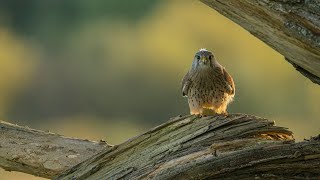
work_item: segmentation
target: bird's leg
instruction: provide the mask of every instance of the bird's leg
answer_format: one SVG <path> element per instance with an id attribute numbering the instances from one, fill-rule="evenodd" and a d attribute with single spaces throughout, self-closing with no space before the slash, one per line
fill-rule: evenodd
<path id="1" fill-rule="evenodd" d="M 190 113 L 194 115 L 198 118 L 206 117 L 202 114 L 200 113 L 192 113 L 192 112 Z"/>
<path id="2" fill-rule="evenodd" d="M 210 116 L 214 116 L 216 114 L 214 110 L 213 109 L 205 108 L 204 107 L 202 115 L 205 117 Z"/>
<path id="3" fill-rule="evenodd" d="M 220 107 L 216 109 L 216 114 L 219 115 L 227 117 L 228 115 L 228 113 L 226 109 L 227 109 L 226 105 L 224 105 L 220 106 Z"/>
<path id="4" fill-rule="evenodd" d="M 194 114 L 195 115 L 199 118 L 201 118 L 203 114 L 203 109 L 201 107 L 197 106 L 190 106 L 190 114 Z"/>
<path id="5" fill-rule="evenodd" d="M 204 117 L 204 110 L 205 109 L 201 108 L 199 110 L 199 116 L 200 118 Z"/>
<path id="6" fill-rule="evenodd" d="M 218 112 L 215 114 L 226 117 L 230 114 L 226 111 L 226 108 L 225 110 Z"/>
<path id="7" fill-rule="evenodd" d="M 226 117 L 230 114 L 226 111 L 220 114 L 221 115 L 222 115 Z"/>
<path id="8" fill-rule="evenodd" d="M 201 114 L 197 114 L 197 117 L 200 118 L 205 117 Z"/>

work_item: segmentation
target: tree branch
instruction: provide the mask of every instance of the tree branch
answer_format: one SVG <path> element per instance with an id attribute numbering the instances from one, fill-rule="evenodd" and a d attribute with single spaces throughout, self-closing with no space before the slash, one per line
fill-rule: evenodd
<path id="1" fill-rule="evenodd" d="M 56 134 L 40 131 L 3 122 L 0 122 L 0 166 L 7 170 L 23 172 L 47 178 L 66 179 L 189 179 L 202 179 L 269 178 L 314 179 L 320 178 L 320 136 L 307 141 L 295 143 L 291 132 L 284 128 L 275 126 L 274 122 L 254 116 L 239 114 L 235 114 L 226 117 L 220 116 L 213 116 L 200 118 L 196 116 L 189 116 L 173 119 L 141 135 L 113 147 L 105 143 L 100 143 L 77 139 L 67 138 Z M 300 72 L 314 82 L 320 84 L 320 2 L 316 0 L 224 0 L 200 0 L 240 25 L 283 55 Z"/>
<path id="2" fill-rule="evenodd" d="M 211 179 L 226 178 L 233 179 L 238 177 L 247 178 L 263 177 L 282 178 L 315 178 L 320 176 L 320 141 L 315 139 L 310 141 L 294 143 L 292 133 L 285 128 L 275 126 L 274 122 L 254 116 L 237 114 L 226 117 L 216 116 L 199 118 L 196 116 L 190 116 L 174 119 L 130 140 L 106 150 L 81 163 L 58 176 L 56 179 L 160 179 Z"/>
<path id="3" fill-rule="evenodd" d="M 6 170 L 11 171 L 18 171 L 47 178 L 52 178 L 67 169 L 79 163 L 96 154 L 106 148 L 108 149 L 109 145 L 105 143 L 100 143 L 84 140 L 69 138 L 55 134 L 36 130 L 11 124 L 6 122 L 0 121 L 0 166 Z"/>
<path id="4" fill-rule="evenodd" d="M 194 179 L 209 179 L 227 178 L 232 179 L 237 177 L 246 178 L 260 177 L 283 178 L 316 178 L 320 176 L 320 138 L 316 137 L 308 141 L 295 143 L 291 132 L 284 128 L 275 126 L 273 121 L 249 115 L 236 114 L 227 116 L 213 116 L 203 117 L 193 116 L 177 117 L 165 123 L 123 143 L 112 147 L 104 143 L 100 143 L 83 140 L 67 138 L 56 134 L 44 132 L 2 122 L 0 124 L 0 166 L 7 170 L 18 171 L 43 177 L 61 179 L 183 179 L 189 178 Z"/>
<path id="5" fill-rule="evenodd" d="M 247 0 L 199 0 L 216 10 L 248 31 L 255 36 L 286 57 L 295 68 L 299 66 L 298 71 L 315 83 L 320 84 L 320 2 L 316 0 Z"/>

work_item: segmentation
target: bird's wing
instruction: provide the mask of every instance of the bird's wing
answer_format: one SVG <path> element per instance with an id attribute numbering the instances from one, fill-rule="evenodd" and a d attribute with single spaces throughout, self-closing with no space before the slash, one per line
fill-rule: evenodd
<path id="1" fill-rule="evenodd" d="M 235 94 L 235 85 L 233 79 L 229 73 L 224 69 L 226 68 L 223 68 L 223 74 L 226 81 L 228 85 L 228 90 L 229 90 L 228 94 L 233 95 Z"/>
<path id="2" fill-rule="evenodd" d="M 191 83 L 191 80 L 189 76 L 189 71 L 184 77 L 182 81 L 181 87 L 182 95 L 186 97 Z"/>

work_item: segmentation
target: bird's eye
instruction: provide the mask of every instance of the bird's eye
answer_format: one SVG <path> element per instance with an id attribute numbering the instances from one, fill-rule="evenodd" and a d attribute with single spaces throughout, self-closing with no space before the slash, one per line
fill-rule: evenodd
<path id="1" fill-rule="evenodd" d="M 200 60 L 200 56 L 198 55 L 196 56 L 197 60 Z"/>
<path id="2" fill-rule="evenodd" d="M 212 60 L 213 58 L 213 56 L 211 55 L 209 55 L 209 60 Z"/>

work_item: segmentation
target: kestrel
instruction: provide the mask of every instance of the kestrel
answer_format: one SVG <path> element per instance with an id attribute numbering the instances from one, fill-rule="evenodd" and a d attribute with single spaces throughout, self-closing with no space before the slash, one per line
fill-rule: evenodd
<path id="1" fill-rule="evenodd" d="M 212 52 L 205 49 L 200 49 L 195 55 L 191 68 L 188 72 L 183 78 L 181 87 L 182 95 L 188 98 L 188 102 L 191 114 L 209 115 L 216 114 L 227 114 L 227 105 L 232 101 L 235 94 L 235 85 L 233 79 L 225 69 L 224 67 L 219 64 Z"/>

